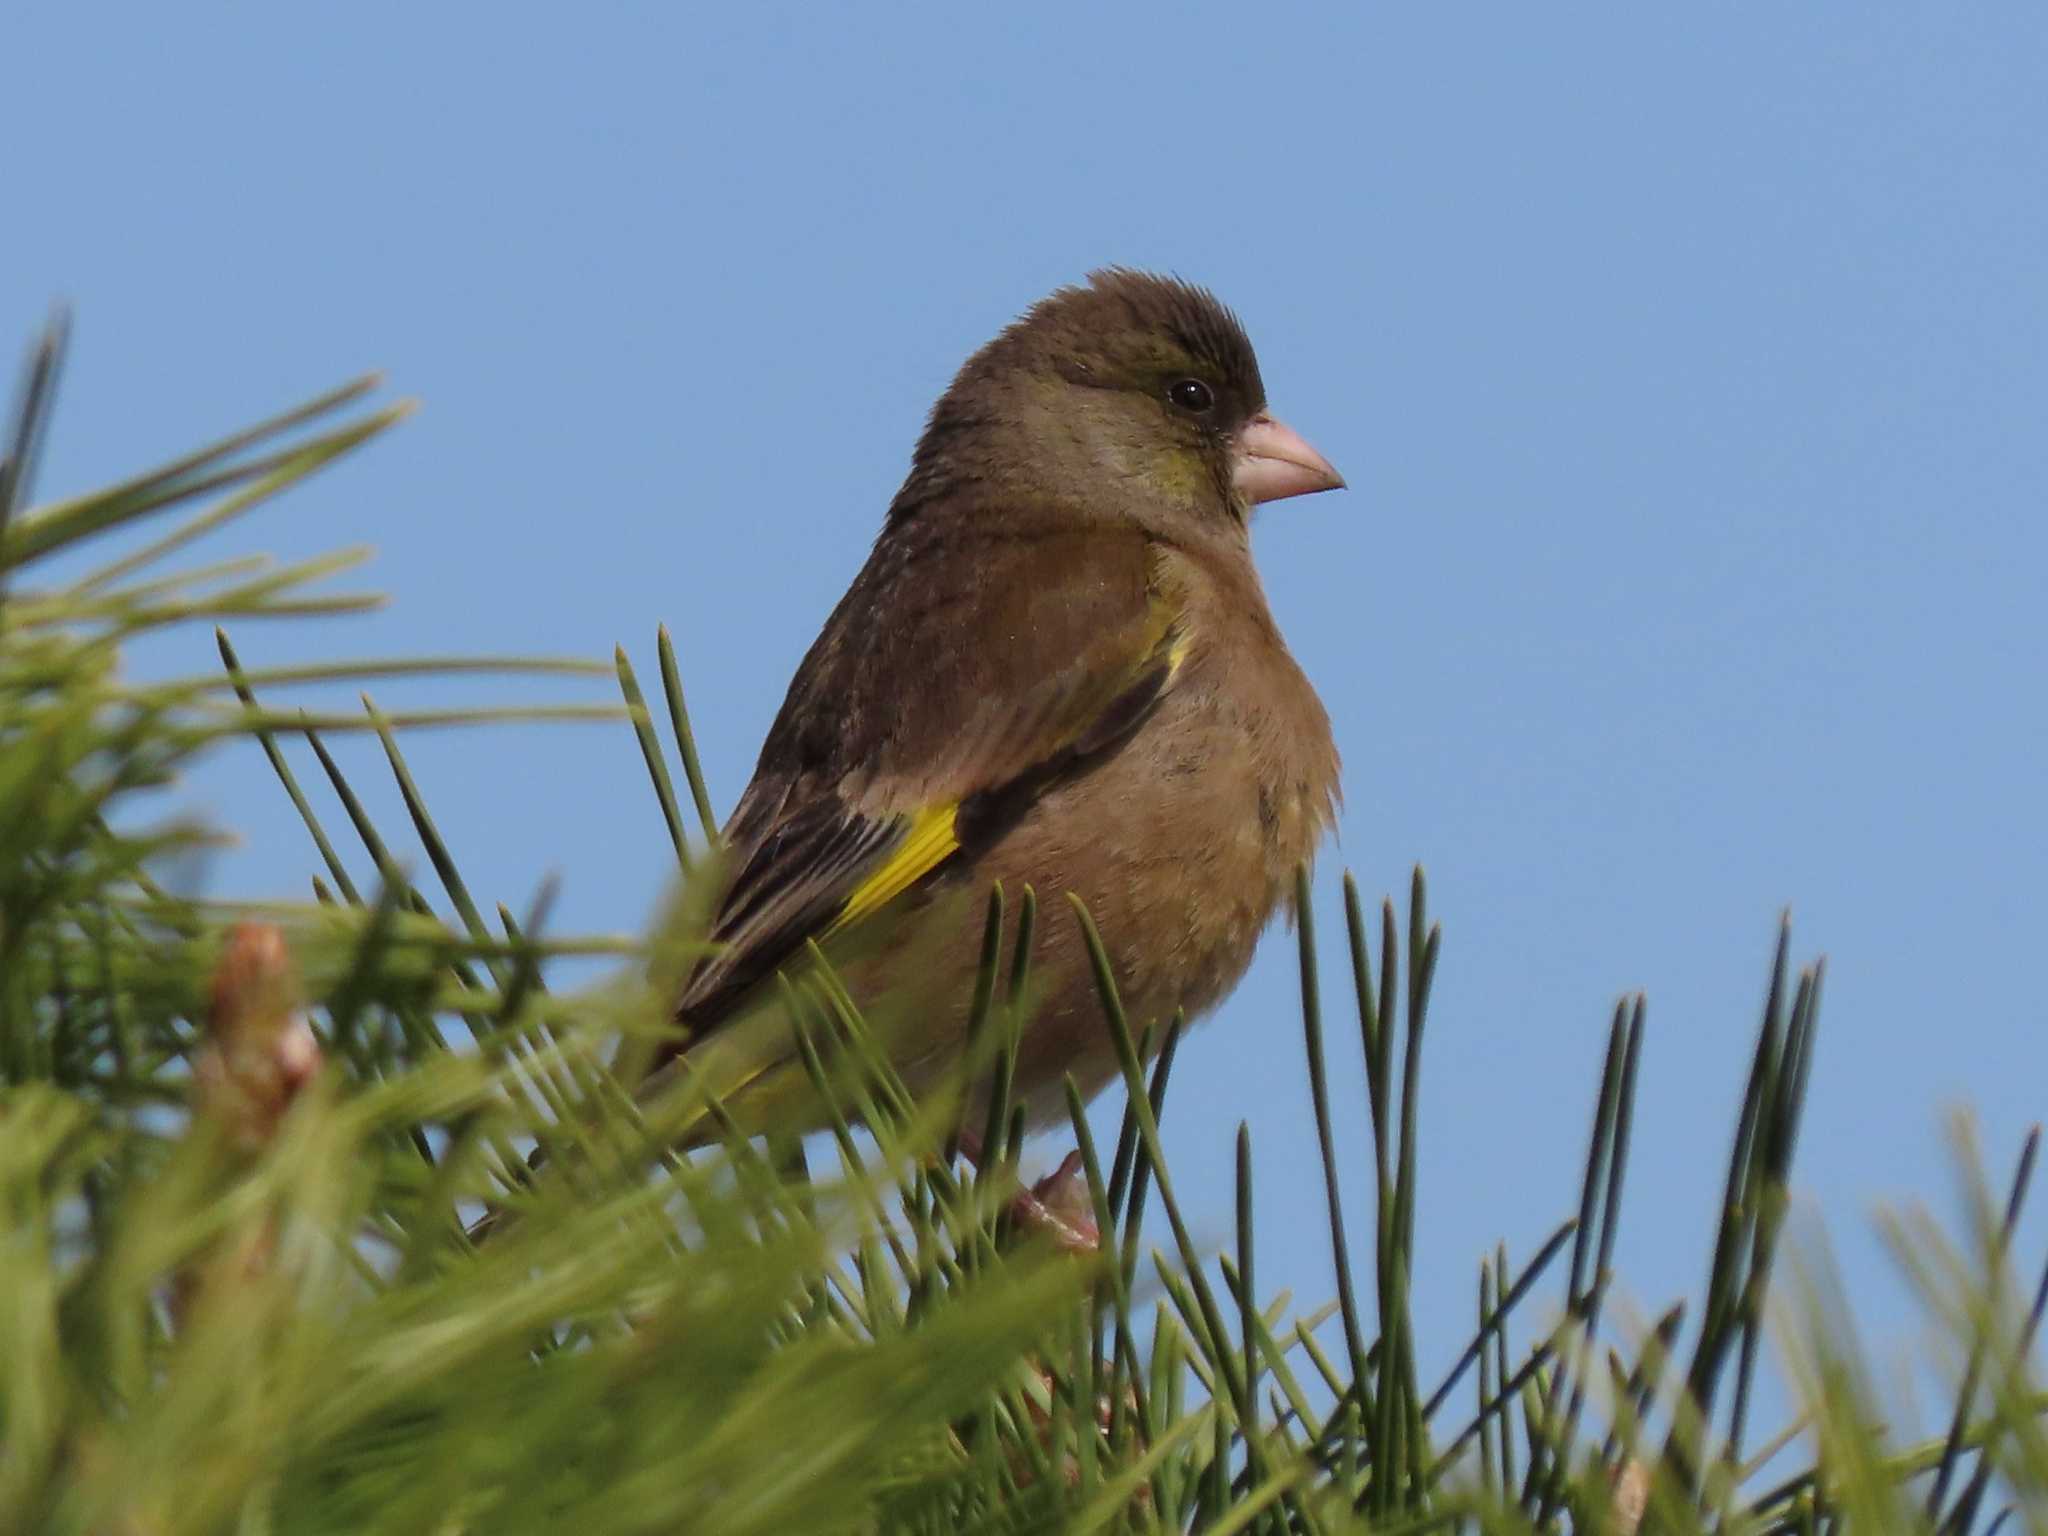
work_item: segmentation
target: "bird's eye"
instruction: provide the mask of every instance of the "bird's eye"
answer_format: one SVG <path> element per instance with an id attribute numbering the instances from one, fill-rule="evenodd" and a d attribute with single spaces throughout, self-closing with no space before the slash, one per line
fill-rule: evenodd
<path id="1" fill-rule="evenodd" d="M 1214 407 L 1214 396 L 1209 386 L 1200 380 L 1189 378 L 1174 382 L 1167 391 L 1169 400 L 1177 407 L 1193 414 L 1204 414 Z"/>

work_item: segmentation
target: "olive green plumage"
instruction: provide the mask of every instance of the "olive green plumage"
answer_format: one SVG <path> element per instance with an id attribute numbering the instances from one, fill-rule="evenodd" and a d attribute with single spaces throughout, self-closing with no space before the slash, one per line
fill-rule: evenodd
<path id="1" fill-rule="evenodd" d="M 1115 1070 L 1076 922 L 1060 894 L 1078 893 L 1105 935 L 1134 1024 L 1210 1009 L 1242 976 L 1257 939 L 1334 817 L 1339 767 L 1325 711 L 1281 639 L 1252 564 L 1247 527 L 1253 502 L 1342 484 L 1328 464 L 1269 415 L 1254 351 L 1235 318 L 1206 292 L 1176 281 L 1115 269 L 1049 296 L 969 360 L 936 406 L 870 556 L 800 666 L 725 835 L 729 880 L 711 932 L 721 949 L 697 968 L 678 1004 L 679 1050 L 749 1130 L 801 1130 L 821 1121 L 769 980 L 817 938 L 827 945 L 913 1090 L 933 1082 L 958 1059 L 989 882 L 1038 891 L 1037 1003 L 1016 1063 L 1016 1093 L 1037 1121 L 1057 1112 L 1067 1071 L 1092 1095 Z"/>

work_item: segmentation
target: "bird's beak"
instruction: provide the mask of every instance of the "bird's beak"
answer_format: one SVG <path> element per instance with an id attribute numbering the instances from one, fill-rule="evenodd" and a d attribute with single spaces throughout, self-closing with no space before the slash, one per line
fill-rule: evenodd
<path id="1" fill-rule="evenodd" d="M 1237 434 L 1232 456 L 1234 487 L 1252 504 L 1344 487 L 1346 481 L 1330 463 L 1291 428 L 1262 411 Z"/>

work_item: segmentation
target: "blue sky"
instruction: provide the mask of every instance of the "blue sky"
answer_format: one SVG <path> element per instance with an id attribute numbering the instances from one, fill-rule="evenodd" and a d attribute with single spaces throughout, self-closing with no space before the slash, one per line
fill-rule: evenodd
<path id="1" fill-rule="evenodd" d="M 1648 989 L 1649 1025 L 1619 1269 L 1646 1307 L 1701 1289 L 1712 1208 L 1779 909 L 1831 967 L 1797 1190 L 1826 1216 L 1875 1340 L 1903 1352 L 1909 1317 L 1868 1223 L 1882 1198 L 1950 1195 L 1942 1116 L 1968 1102 L 2001 1169 L 2042 1107 L 2044 768 L 2048 461 L 2048 177 L 2048 22 L 2040 11 L 1734 6 L 1677 17 L 1629 6 L 1288 8 L 1141 8 L 431 7 L 38 8 L 12 17 L 0 335 L 25 338 L 55 297 L 77 305 L 77 340 L 42 485 L 52 495 L 107 481 L 373 366 L 424 407 L 402 430 L 222 543 L 299 554 L 366 540 L 393 607 L 374 618 L 237 635 L 248 659 L 454 651 L 651 652 L 656 623 L 673 627 L 720 811 L 737 795 L 791 670 L 866 550 L 929 403 L 970 350 L 1041 293 L 1108 261 L 1169 269 L 1213 286 L 1248 322 L 1276 408 L 1344 469 L 1352 489 L 1267 509 L 1255 545 L 1279 621 L 1327 703 L 1346 762 L 1342 841 L 1320 872 L 1325 933 L 1338 869 L 1390 891 L 1421 861 L 1446 935 L 1424 1078 L 1420 1317 L 1430 1358 L 1445 1359 L 1471 1311 L 1472 1262 L 1501 1235 L 1521 1254 L 1571 1206 L 1608 1012 L 1623 989 Z M 623 726 L 422 736 L 409 754 L 475 889 L 519 906 L 546 870 L 564 875 L 563 926 L 637 930 L 673 867 L 641 766 Z M 1312 1304 L 1330 1292 L 1287 941 L 1276 935 L 1240 992 L 1183 1050 L 1168 1139 L 1201 1230 L 1223 1239 L 1234 1124 L 1253 1125 L 1264 1225 L 1260 1275 Z M 245 838 L 208 876 L 220 894 L 301 894 L 315 858 L 252 747 L 179 790 Z M 497 700 L 536 691 L 469 682 L 380 690 L 380 702 Z M 348 755 L 394 832 L 403 818 L 360 746 Z M 150 667 L 207 668 L 212 640 L 199 631 Z M 1363 1116 L 1345 1088 L 1341 1147 L 1362 1172 Z M 1356 1081 L 1355 1035 L 1338 1013 L 1339 1084 Z"/>

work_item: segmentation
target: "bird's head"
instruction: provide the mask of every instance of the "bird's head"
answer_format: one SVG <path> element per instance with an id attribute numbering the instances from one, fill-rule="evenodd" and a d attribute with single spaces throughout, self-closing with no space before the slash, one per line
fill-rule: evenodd
<path id="1" fill-rule="evenodd" d="M 898 508 L 906 513 L 969 481 L 1004 499 L 1048 499 L 1101 516 L 1128 516 L 1166 533 L 1196 525 L 1242 528 L 1254 504 L 1343 486 L 1339 473 L 1301 437 L 1268 413 L 1256 355 L 1237 317 L 1205 290 L 1175 279 L 1120 268 L 1092 273 L 1088 285 L 1062 288 L 1037 304 L 969 360 L 934 409 Z"/>

